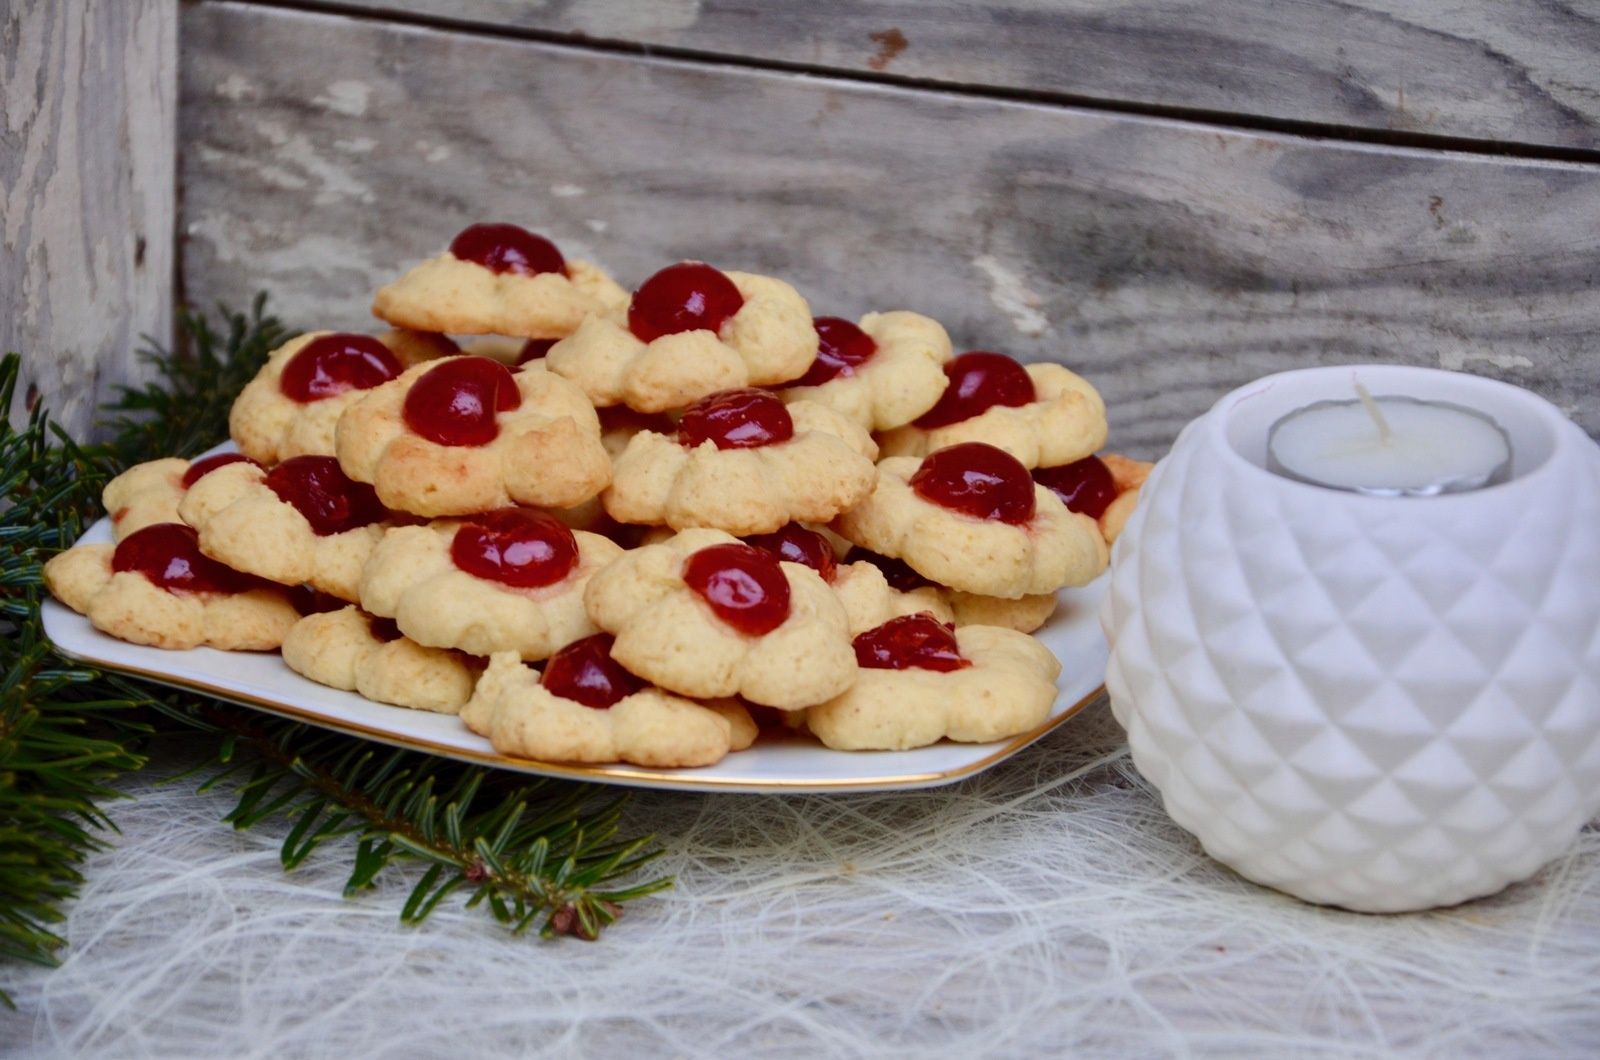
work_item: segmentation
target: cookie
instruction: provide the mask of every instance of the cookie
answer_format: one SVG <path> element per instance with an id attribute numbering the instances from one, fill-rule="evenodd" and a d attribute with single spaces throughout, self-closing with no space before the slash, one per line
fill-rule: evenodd
<path id="1" fill-rule="evenodd" d="M 131 533 L 114 546 L 102 544 L 79 545 L 48 560 L 43 569 L 44 584 L 59 601 L 84 616 L 100 631 L 123 641 L 169 649 L 186 649 L 205 646 L 226 650 L 271 650 L 277 648 L 299 617 L 284 590 L 231 569 L 202 554 L 194 529 L 177 523 L 157 523 Z"/>
<path id="2" fill-rule="evenodd" d="M 139 529 L 158 523 L 181 521 L 178 508 L 189 486 L 211 471 L 231 463 L 248 461 L 247 457 L 237 453 L 221 453 L 191 462 L 181 458 L 164 458 L 134 465 L 108 482 L 102 493 L 102 504 L 110 518 L 114 540 L 118 541 Z"/>
<path id="3" fill-rule="evenodd" d="M 425 646 L 457 649 L 478 656 L 511 650 L 530 661 L 544 658 L 566 644 L 597 631 L 585 612 L 584 590 L 591 577 L 623 552 L 620 546 L 597 534 L 570 530 L 546 513 L 525 509 L 500 509 L 462 520 L 438 520 L 427 526 L 397 527 L 388 533 L 374 551 L 360 579 L 360 602 L 365 611 L 395 620 L 401 633 Z"/>
<path id="4" fill-rule="evenodd" d="M 1023 365 L 1001 354 L 978 350 L 960 355 L 943 367 L 950 383 L 933 407 L 910 424 L 881 434 L 879 441 L 884 456 L 921 456 L 962 442 L 984 442 L 1009 452 L 1027 468 L 1065 464 L 1093 453 L 1104 444 L 1107 428 L 1103 401 L 1093 386 L 1065 367 L 1050 362 Z"/>
<path id="5" fill-rule="evenodd" d="M 594 625 L 616 637 L 612 655 L 630 671 L 666 690 L 699 699 L 739 696 L 756 703 L 791 710 L 822 702 L 847 688 L 856 671 L 843 605 L 815 570 L 798 563 L 783 562 L 716 529 L 684 529 L 669 540 L 626 553 L 591 579 L 584 597 Z"/>
<path id="6" fill-rule="evenodd" d="M 375 316 L 396 325 L 419 330 L 466 335 L 500 335 L 530 339 L 559 338 L 571 334 L 589 313 L 616 313 L 627 301 L 627 293 L 598 267 L 585 261 L 567 260 L 550 241 L 515 225 L 491 223 L 471 225 L 456 236 L 447 252 L 419 264 L 377 292 L 371 309 Z"/>
<path id="7" fill-rule="evenodd" d="M 641 430 L 614 463 L 612 484 L 602 496 L 607 512 L 619 522 L 722 529 L 738 535 L 772 531 L 793 520 L 826 521 L 859 502 L 872 490 L 874 445 L 865 430 L 835 411 L 807 401 L 786 405 L 768 392 L 746 389 L 717 393 L 686 409 L 673 435 Z"/>
<path id="8" fill-rule="evenodd" d="M 961 742 L 990 742 L 1024 733 L 1044 722 L 1056 697 L 1060 662 L 1040 642 L 1015 630 L 978 625 L 954 629 L 924 614 L 898 618 L 856 637 L 853 643 L 860 668 L 856 682 L 839 696 L 806 712 L 807 727 L 828 747 L 838 750 L 901 750 L 925 746 L 946 738 Z"/>
<path id="9" fill-rule="evenodd" d="M 571 508 L 597 495 L 610 481 L 611 465 L 600 440 L 599 420 L 587 399 L 574 385 L 546 371 L 513 371 L 485 357 L 462 356 L 415 367 L 356 401 L 338 422 L 337 454 L 344 471 L 353 479 L 372 484 L 383 503 L 396 510 L 429 517 L 468 514 L 516 504 Z"/>
<path id="10" fill-rule="evenodd" d="M 966 593 L 936 584 L 915 571 L 902 560 L 883 556 L 863 548 L 854 547 L 847 550 L 848 568 L 875 568 L 895 597 L 891 607 L 874 612 L 861 605 L 855 605 L 865 619 L 875 613 L 882 616 L 857 629 L 855 624 L 856 612 L 852 612 L 853 629 L 858 633 L 890 618 L 925 610 L 959 627 L 966 625 L 994 625 L 1030 633 L 1041 627 L 1053 614 L 1057 604 L 1056 593 L 1033 594 L 1011 599 Z"/>
<path id="11" fill-rule="evenodd" d="M 641 412 L 660 412 L 681 407 L 720 390 L 783 383 L 804 374 L 818 352 L 818 339 L 806 301 L 789 285 L 777 279 L 740 272 L 723 273 L 701 262 L 682 262 L 657 272 L 633 294 L 625 314 L 591 316 L 569 337 L 553 345 L 545 359 L 549 370 L 577 383 L 597 407 L 623 404 Z"/>
<path id="12" fill-rule="evenodd" d="M 976 625 L 1001 627 L 1024 633 L 1031 633 L 1042 627 L 1055 612 L 1059 600 L 1054 592 L 1031 594 L 1012 599 L 961 592 L 957 590 L 946 590 L 944 595 L 952 614 L 952 620 L 957 628 Z"/>
<path id="13" fill-rule="evenodd" d="M 357 334 L 320 331 L 298 335 L 270 353 L 267 362 L 239 395 L 230 410 L 229 434 L 243 454 L 268 466 L 299 455 L 334 455 L 335 426 L 342 412 L 369 390 L 391 380 L 411 365 L 456 352 L 453 342 L 441 336 L 393 330 L 378 338 Z"/>
<path id="14" fill-rule="evenodd" d="M 1096 521 L 1068 510 L 1050 490 L 1034 482 L 1016 458 L 984 443 L 966 443 L 943 449 L 922 460 L 899 456 L 880 461 L 873 495 L 835 521 L 834 528 L 847 539 L 876 553 L 904 560 L 917 574 L 961 592 L 1014 599 L 1089 582 L 1105 568 L 1109 553 Z"/>
<path id="15" fill-rule="evenodd" d="M 1108 544 L 1113 543 L 1135 507 L 1140 490 L 1153 465 L 1108 452 L 1100 456 L 1090 456 L 1066 465 L 1034 469 L 1034 479 L 1054 492 L 1069 509 L 1096 519 Z"/>
<path id="16" fill-rule="evenodd" d="M 292 627 L 282 642 L 283 661 L 291 670 L 317 683 L 359 694 L 373 701 L 438 713 L 457 714 L 473 692 L 482 665 L 458 652 L 422 646 L 402 635 L 391 621 L 376 618 L 351 605 L 335 611 L 306 615 Z"/>
<path id="17" fill-rule="evenodd" d="M 332 456 L 302 456 L 289 459 L 268 471 L 249 463 L 233 463 L 210 472 L 188 489 L 178 509 L 183 521 L 196 529 L 202 552 L 230 567 L 286 586 L 305 584 L 346 601 L 356 601 L 362 568 L 389 524 L 390 514 L 379 502 L 371 487 L 348 479 Z"/>
<path id="18" fill-rule="evenodd" d="M 952 344 L 944 328 L 932 319 L 906 310 L 866 314 L 857 325 L 838 317 L 822 317 L 812 321 L 819 338 L 819 353 L 806 373 L 779 391 L 785 401 L 813 401 L 833 409 L 871 431 L 882 431 L 904 426 L 933 408 L 948 384 L 942 366 L 952 358 Z"/>
<path id="19" fill-rule="evenodd" d="M 566 646 L 546 663 L 542 676 L 510 652 L 494 655 L 470 702 L 462 712 L 463 721 L 502 754 L 545 761 L 593 763 L 629 763 L 642 766 L 671 768 L 713 765 L 731 751 L 747 748 L 756 736 L 756 726 L 745 709 L 732 699 L 700 704 L 649 686 L 618 665 L 610 656 L 611 638 L 601 633 Z"/>

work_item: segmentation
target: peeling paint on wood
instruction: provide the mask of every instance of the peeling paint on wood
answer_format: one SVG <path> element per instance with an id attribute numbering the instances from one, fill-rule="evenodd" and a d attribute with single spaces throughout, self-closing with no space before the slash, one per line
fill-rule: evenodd
<path id="1" fill-rule="evenodd" d="M 198 301 L 241 300 L 264 286 L 298 325 L 368 327 L 370 291 L 477 219 L 514 219 L 546 232 L 572 254 L 601 260 L 630 285 L 681 256 L 791 278 L 821 314 L 908 307 L 939 317 L 963 348 L 993 348 L 1072 364 L 1100 386 L 1113 406 L 1114 444 L 1151 455 L 1225 390 L 1273 370 L 1366 360 L 1457 365 L 1529 386 L 1570 408 L 1591 434 L 1600 430 L 1600 396 L 1593 384 L 1592 336 L 1600 331 L 1600 266 L 1587 219 L 1600 218 L 1600 167 L 1352 145 L 1182 123 L 615 54 L 249 6 L 207 3 L 186 13 L 184 89 L 186 284 Z M 362 118 L 307 104 L 338 78 L 371 86 Z M 238 75 L 255 87 L 238 100 L 217 89 Z M 451 162 L 431 163 L 419 144 L 450 146 Z M 360 154 L 335 147 L 360 136 L 374 145 Z M 495 93 L 483 93 L 483 70 L 494 70 Z"/>
<path id="2" fill-rule="evenodd" d="M 165 341 L 170 335 L 175 172 L 174 157 L 178 11 L 168 0 L 10 0 L 0 7 L 0 315 L 0 349 L 25 353 L 25 377 L 71 431 L 83 433 L 112 385 L 138 376 L 134 353 L 144 333 Z"/>

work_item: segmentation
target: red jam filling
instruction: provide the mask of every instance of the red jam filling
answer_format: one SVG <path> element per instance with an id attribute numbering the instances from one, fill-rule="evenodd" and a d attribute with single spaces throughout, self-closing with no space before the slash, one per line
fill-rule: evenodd
<path id="1" fill-rule="evenodd" d="M 801 386 L 818 386 L 840 376 L 849 376 L 876 353 L 877 345 L 871 337 L 850 320 L 834 317 L 814 318 L 814 326 L 819 339 L 818 355 L 806 373 L 790 385 Z"/>
<path id="2" fill-rule="evenodd" d="M 173 593 L 237 593 L 252 588 L 257 581 L 206 556 L 199 549 L 197 531 L 185 525 L 176 523 L 152 524 L 134 532 L 117 544 L 112 557 L 112 571 L 117 572 L 135 572 L 141 574 L 157 587 Z"/>
<path id="3" fill-rule="evenodd" d="M 280 390 L 286 396 L 299 403 L 313 403 L 353 390 L 371 389 L 398 376 L 402 370 L 400 362 L 390 350 L 374 337 L 350 333 L 322 335 L 308 343 L 289 360 L 280 378 Z"/>
<path id="4" fill-rule="evenodd" d="M 642 413 L 631 409 L 624 405 L 617 405 L 596 409 L 603 433 L 618 430 L 642 431 L 646 430 L 665 435 L 673 434 L 677 428 L 672 418 L 664 413 Z"/>
<path id="5" fill-rule="evenodd" d="M 608 709 L 622 699 L 643 689 L 645 683 L 618 664 L 610 655 L 614 639 L 610 634 L 600 633 L 573 642 L 554 654 L 545 664 L 540 684 L 552 694 L 594 709 Z"/>
<path id="6" fill-rule="evenodd" d="M 832 546 L 824 535 L 791 522 L 775 532 L 745 537 L 745 542 L 774 556 L 779 560 L 803 564 L 817 571 L 825 581 L 831 584 L 836 576 L 837 559 Z"/>
<path id="7" fill-rule="evenodd" d="M 1036 394 L 1032 380 L 1020 363 L 1002 354 L 983 351 L 963 353 L 945 365 L 944 370 L 949 382 L 936 405 L 913 423 L 924 430 L 943 427 L 972 418 L 995 406 L 1019 407 L 1036 401 Z"/>
<path id="8" fill-rule="evenodd" d="M 412 386 L 405 399 L 402 415 L 410 429 L 422 437 L 444 446 L 481 446 L 490 443 L 499 435 L 496 413 L 519 408 L 522 399 L 511 371 L 503 365 L 484 357 L 465 357 L 444 362 L 424 373 Z"/>
<path id="9" fill-rule="evenodd" d="M 394 619 L 368 615 L 368 627 L 372 636 L 380 642 L 387 643 L 400 639 L 403 635 L 399 629 Z"/>
<path id="10" fill-rule="evenodd" d="M 688 557 L 683 573 L 685 583 L 706 601 L 715 615 L 734 629 L 751 636 L 765 635 L 783 624 L 790 612 L 790 589 L 776 558 L 769 553 L 746 544 L 730 543 L 703 548 Z"/>
<path id="11" fill-rule="evenodd" d="M 182 478 L 181 483 L 184 489 L 190 488 L 201 478 L 212 471 L 232 463 L 245 462 L 259 467 L 259 464 L 240 453 L 222 453 L 192 462 Z"/>
<path id="12" fill-rule="evenodd" d="M 947 447 L 927 456 L 909 480 L 912 489 L 921 497 L 944 508 L 981 519 L 1000 521 L 1015 525 L 1025 523 L 1035 514 L 1035 484 L 1022 464 L 1003 450 L 985 443 L 970 442 Z"/>
<path id="13" fill-rule="evenodd" d="M 718 270 L 702 262 L 685 261 L 669 266 L 657 272 L 635 291 L 630 304 L 628 318 L 629 329 L 640 341 L 649 342 L 662 336 L 703 329 L 718 332 L 726 320 L 735 314 L 744 304 L 743 297 L 729 278 Z"/>
<path id="14" fill-rule="evenodd" d="M 532 361 L 544 359 L 558 339 L 548 338 L 546 339 L 529 339 L 522 346 L 515 362 L 518 366 L 526 364 Z"/>
<path id="15" fill-rule="evenodd" d="M 878 567 L 891 587 L 901 592 L 909 592 L 936 584 L 914 570 L 903 560 L 882 555 L 856 545 L 846 555 L 846 562 L 866 561 Z"/>
<path id="16" fill-rule="evenodd" d="M 302 617 L 340 610 L 347 606 L 347 602 L 303 583 L 286 589 L 290 603 Z"/>
<path id="17" fill-rule="evenodd" d="M 551 585 L 564 579 L 577 564 L 579 552 L 573 532 L 548 513 L 528 509 L 506 508 L 470 517 L 455 533 L 451 546 L 451 558 L 458 568 L 476 577 L 520 588 L 531 588 Z"/>
<path id="18" fill-rule="evenodd" d="M 794 437 L 794 426 L 790 413 L 781 400 L 768 392 L 751 388 L 720 392 L 701 399 L 684 411 L 677 426 L 679 443 L 690 449 L 710 439 L 720 450 L 752 448 L 781 443 Z"/>
<path id="19" fill-rule="evenodd" d="M 509 272 L 527 276 L 543 273 L 565 273 L 565 260 L 553 242 L 511 223 L 479 223 L 470 226 L 457 235 L 450 245 L 450 253 L 459 259 L 476 263 L 497 274 Z"/>
<path id="20" fill-rule="evenodd" d="M 1035 470 L 1033 474 L 1035 481 L 1049 489 L 1059 497 L 1069 510 L 1098 520 L 1117 495 L 1114 480 L 1108 467 L 1097 457 L 1092 455 L 1069 464 Z"/>
<path id="21" fill-rule="evenodd" d="M 928 611 L 892 619 L 855 637 L 853 643 L 858 665 L 864 668 L 901 670 L 913 668 L 947 672 L 970 666 L 970 661 L 960 655 L 952 626 L 940 622 Z"/>
<path id="22" fill-rule="evenodd" d="M 300 456 L 281 462 L 266 474 L 264 482 L 280 499 L 294 507 L 307 520 L 316 536 L 328 536 L 366 526 L 384 519 L 388 514 L 371 485 L 353 481 L 345 475 L 335 458 L 326 456 Z"/>

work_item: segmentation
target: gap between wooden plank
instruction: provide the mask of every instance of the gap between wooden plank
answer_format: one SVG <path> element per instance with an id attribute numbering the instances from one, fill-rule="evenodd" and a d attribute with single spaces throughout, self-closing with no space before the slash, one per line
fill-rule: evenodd
<path id="1" fill-rule="evenodd" d="M 1499 141 L 1382 129 L 1096 97 L 1077 94 L 907 76 L 637 42 L 399 11 L 378 11 L 330 0 L 229 0 L 243 5 L 320 14 L 492 38 L 529 41 L 570 48 L 774 72 L 785 72 L 835 80 L 1045 105 L 1064 106 L 1252 131 L 1373 145 L 1559 162 L 1600 164 L 1600 150 L 1511 141 Z"/>

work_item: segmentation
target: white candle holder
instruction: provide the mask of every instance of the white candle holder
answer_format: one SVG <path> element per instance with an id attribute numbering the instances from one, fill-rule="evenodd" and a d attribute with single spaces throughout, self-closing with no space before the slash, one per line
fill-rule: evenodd
<path id="1" fill-rule="evenodd" d="M 1117 542 L 1102 620 L 1112 646 L 1106 685 L 1139 769 L 1161 792 L 1167 811 L 1215 857 L 1250 879 L 1314 902 L 1378 912 L 1420 909 L 1484 896 L 1531 875 L 1563 850 L 1600 808 L 1600 448 L 1549 403 L 1520 388 L 1465 374 L 1400 366 L 1312 368 L 1271 376 L 1234 391 L 1186 428 L 1144 486 L 1138 509 Z M 1414 498 L 1371 497 L 1293 481 L 1266 471 L 1267 428 L 1287 412 L 1324 398 L 1349 394 L 1354 380 L 1377 392 L 1450 402 L 1485 412 L 1506 429 L 1514 449 L 1511 480 L 1476 492 Z"/>

